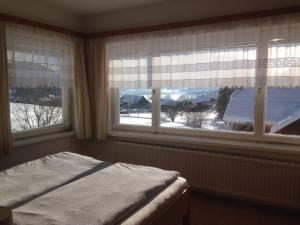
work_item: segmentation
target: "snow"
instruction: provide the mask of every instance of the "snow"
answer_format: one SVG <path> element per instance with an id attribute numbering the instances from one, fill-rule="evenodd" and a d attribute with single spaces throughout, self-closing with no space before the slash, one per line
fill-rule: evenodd
<path id="1" fill-rule="evenodd" d="M 287 118 L 300 109 L 300 88 L 289 88 L 269 87 L 267 90 L 266 118 L 266 123 L 273 125 Z M 232 94 L 224 116 L 225 121 L 234 123 L 235 122 L 240 123 L 238 122 L 244 123 L 253 122 L 254 118 L 254 109 L 255 99 L 254 97 L 255 93 L 253 88 L 245 88 Z"/>
<path id="2" fill-rule="evenodd" d="M 152 124 L 152 117 L 151 113 L 133 113 L 129 114 L 120 114 L 120 124 L 135 125 L 151 126 Z"/>
<path id="3" fill-rule="evenodd" d="M 132 125 L 147 126 L 151 126 L 152 124 L 152 117 L 151 113 L 133 113 L 131 114 L 120 114 L 120 124 Z M 205 120 L 202 125 L 202 129 L 215 130 L 228 130 L 231 128 L 226 127 L 223 121 L 218 121 L 217 119 L 217 115 L 216 111 L 210 111 L 206 117 L 205 116 Z M 169 119 L 166 117 L 164 113 L 161 113 L 161 117 L 165 119 L 161 119 L 160 123 L 161 127 L 170 128 L 176 128 L 195 129 L 186 125 L 186 121 L 185 116 L 180 114 L 176 116 L 175 121 L 173 122 Z"/>
<path id="4" fill-rule="evenodd" d="M 41 108 L 38 108 L 41 106 L 31 104 L 17 103 L 10 103 L 10 106 L 11 128 L 13 132 L 22 131 L 28 129 L 36 128 L 40 127 L 38 125 L 37 118 L 35 114 L 34 110 L 38 110 L 42 114 Z M 45 125 L 48 126 L 61 124 L 63 123 L 62 116 L 62 107 L 54 107 L 54 111 L 58 114 L 55 116 L 56 120 L 54 121 L 52 120 L 49 125 Z M 31 127 L 27 124 L 25 122 L 24 118 L 28 118 L 28 120 L 30 123 Z M 24 124 L 26 124 L 26 128 L 25 129 Z M 23 124 L 23 126 L 20 125 Z"/>

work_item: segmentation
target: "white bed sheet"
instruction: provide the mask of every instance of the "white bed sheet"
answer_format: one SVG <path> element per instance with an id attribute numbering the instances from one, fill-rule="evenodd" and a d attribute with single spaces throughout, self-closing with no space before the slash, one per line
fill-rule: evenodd
<path id="1" fill-rule="evenodd" d="M 43 196 L 51 196 L 52 191 L 63 189 L 71 183 L 77 183 L 81 180 L 88 179 L 84 176 L 93 177 L 94 172 L 105 168 L 109 168 L 112 164 L 104 162 L 88 157 L 78 155 L 72 153 L 64 152 L 20 165 L 11 169 L 0 172 L 0 177 L 2 181 L 0 187 L 0 203 L 13 209 L 22 208 L 23 204 L 27 205 L 26 202 L 32 206 L 31 201 L 36 202 L 35 199 L 44 198 Z M 164 190 L 152 197 L 123 220 L 120 224 L 125 225 L 134 225 L 147 223 L 157 216 L 163 208 L 182 194 L 183 190 L 187 188 L 187 181 L 183 178 L 179 177 L 174 182 L 167 186 Z M 149 169 L 154 172 L 157 169 L 145 168 L 145 172 Z M 136 166 L 138 170 L 140 170 L 139 166 Z M 47 213 L 44 215 L 48 218 Z M 61 173 L 57 173 L 57 171 L 61 171 Z M 43 202 L 40 206 L 43 206 Z"/>
<path id="2" fill-rule="evenodd" d="M 180 196 L 184 190 L 188 187 L 187 182 L 184 178 L 180 177 L 178 177 L 176 181 L 175 181 L 164 190 L 143 206 L 139 208 L 136 212 L 125 219 L 121 224 L 124 225 L 129 225 L 146 224 L 158 215 L 161 211 L 161 209 Z"/>
<path id="3" fill-rule="evenodd" d="M 167 171 L 156 168 L 120 163 L 116 163 L 73 182 L 60 187 L 52 191 L 33 199 L 25 204 L 13 210 L 13 220 L 15 225 L 88 225 L 112 225 L 119 224 L 122 219 L 134 213 L 138 208 L 151 199 L 175 181 L 178 177 L 178 173 L 173 171 Z"/>
<path id="4" fill-rule="evenodd" d="M 106 162 L 100 161 L 93 158 L 80 155 L 68 152 L 64 152 L 53 155 L 50 155 L 39 159 L 22 164 L 6 170 L 0 171 L 0 205 L 12 208 L 13 209 L 37 197 L 60 187 L 66 184 L 99 170 L 100 170 L 112 164 Z"/>

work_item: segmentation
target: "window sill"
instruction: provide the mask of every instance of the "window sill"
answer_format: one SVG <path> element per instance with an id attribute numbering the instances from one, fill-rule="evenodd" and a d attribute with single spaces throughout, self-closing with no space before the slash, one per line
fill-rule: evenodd
<path id="1" fill-rule="evenodd" d="M 271 158 L 277 160 L 284 161 L 286 160 L 291 161 L 300 162 L 300 150 L 299 145 L 278 144 L 270 143 L 259 143 L 251 141 L 241 141 L 221 139 L 212 138 L 196 137 L 184 136 L 180 135 L 162 134 L 147 133 L 126 131 L 120 131 L 114 130 L 109 133 L 109 136 L 115 137 L 126 141 L 144 144 L 152 144 L 159 145 L 172 146 L 181 148 L 185 148 L 193 150 L 201 150 L 199 149 L 215 152 L 231 154 L 235 154 L 239 155 L 257 157 L 264 157 Z"/>
<path id="2" fill-rule="evenodd" d="M 41 136 L 22 138 L 24 139 L 16 139 L 13 144 L 14 147 L 21 147 L 25 146 L 49 141 L 66 137 L 70 137 L 75 135 L 75 133 L 72 129 L 71 131 L 66 131 L 54 133 L 42 135 Z"/>

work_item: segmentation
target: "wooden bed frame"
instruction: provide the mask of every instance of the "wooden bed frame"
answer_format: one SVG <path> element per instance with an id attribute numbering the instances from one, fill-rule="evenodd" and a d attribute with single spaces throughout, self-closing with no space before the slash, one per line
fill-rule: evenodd
<path id="1" fill-rule="evenodd" d="M 191 188 L 187 187 L 181 194 L 179 197 L 172 201 L 161 210 L 159 214 L 148 223 L 142 225 L 176 225 L 181 223 L 183 225 L 191 225 L 191 208 L 190 204 L 191 194 Z"/>

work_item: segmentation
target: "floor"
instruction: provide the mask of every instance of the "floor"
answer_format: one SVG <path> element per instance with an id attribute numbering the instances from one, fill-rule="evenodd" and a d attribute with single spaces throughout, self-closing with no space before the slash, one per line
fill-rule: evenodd
<path id="1" fill-rule="evenodd" d="M 294 212 L 281 209 L 273 208 L 235 200 L 231 200 L 214 196 L 197 193 L 193 193 L 192 198 L 192 214 L 191 212 L 192 225 L 300 225 L 300 212 Z"/>

